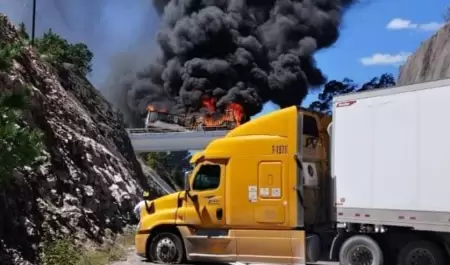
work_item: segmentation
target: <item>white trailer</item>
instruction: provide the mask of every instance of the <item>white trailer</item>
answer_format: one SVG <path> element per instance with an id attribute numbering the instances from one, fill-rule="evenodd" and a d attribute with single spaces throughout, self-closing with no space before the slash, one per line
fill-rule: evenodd
<path id="1" fill-rule="evenodd" d="M 367 264 L 371 265 L 388 264 L 411 265 L 416 264 L 445 265 L 450 264 L 449 254 L 450 230 L 450 124 L 447 105 L 450 101 L 450 79 L 349 94 L 335 97 L 333 103 L 333 123 L 329 131 L 331 135 L 331 173 L 335 202 L 334 214 L 339 232 L 334 241 L 331 253 L 336 259 L 339 255 L 340 264 Z"/>

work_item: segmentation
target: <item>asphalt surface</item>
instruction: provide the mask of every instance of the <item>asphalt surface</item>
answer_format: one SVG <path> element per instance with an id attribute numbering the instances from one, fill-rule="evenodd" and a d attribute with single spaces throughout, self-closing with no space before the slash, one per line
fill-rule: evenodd
<path id="1" fill-rule="evenodd" d="M 134 248 L 130 248 L 129 251 L 127 259 L 123 261 L 117 262 L 112 263 L 111 265 L 152 265 L 156 263 L 153 263 L 147 262 L 146 260 L 136 255 L 134 251 L 135 251 Z M 338 263 L 336 262 L 321 262 L 317 263 L 314 263 L 314 265 L 338 265 Z M 244 263 L 233 263 L 229 265 L 244 265 Z M 253 265 L 257 265 L 259 264 L 255 264 Z"/>

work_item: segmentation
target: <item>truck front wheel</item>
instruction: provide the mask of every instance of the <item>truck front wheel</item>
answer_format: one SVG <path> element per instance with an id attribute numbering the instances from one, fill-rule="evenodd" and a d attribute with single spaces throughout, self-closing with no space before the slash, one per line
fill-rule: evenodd
<path id="1" fill-rule="evenodd" d="M 414 265 L 418 264 L 435 265 L 445 265 L 445 256 L 443 251 L 440 247 L 435 244 L 431 242 L 425 241 L 414 241 L 405 245 L 401 250 L 398 257 L 398 265 Z"/>
<path id="2" fill-rule="evenodd" d="M 383 254 L 381 249 L 377 242 L 370 237 L 365 235 L 357 235 L 349 238 L 345 241 L 341 247 L 339 255 L 339 259 L 340 265 L 383 265 Z"/>
<path id="3" fill-rule="evenodd" d="M 150 261 L 161 264 L 178 264 L 182 263 L 184 255 L 184 249 L 183 244 L 179 236 L 175 234 L 168 232 L 162 232 L 154 236 L 149 245 L 148 254 Z"/>

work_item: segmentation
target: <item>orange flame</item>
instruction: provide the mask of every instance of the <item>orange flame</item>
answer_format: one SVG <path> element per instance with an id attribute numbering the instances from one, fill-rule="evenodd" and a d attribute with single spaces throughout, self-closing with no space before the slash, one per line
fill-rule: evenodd
<path id="1" fill-rule="evenodd" d="M 242 120 L 244 116 L 244 110 L 242 106 L 240 104 L 236 103 L 231 103 L 227 106 L 227 110 L 232 112 L 230 113 L 232 113 L 237 124 L 237 125 L 241 125 Z"/>
<path id="2" fill-rule="evenodd" d="M 148 105 L 147 108 L 148 111 L 155 111 L 155 109 L 153 105 Z"/>
<path id="3" fill-rule="evenodd" d="M 152 105 L 148 105 L 147 107 L 147 111 L 154 112 L 167 113 L 167 109 L 163 108 L 158 109 Z"/>
<path id="4" fill-rule="evenodd" d="M 202 117 L 197 122 L 201 124 L 205 127 L 229 127 L 235 127 L 241 125 L 244 115 L 243 107 L 237 103 L 230 103 L 226 108 L 224 114 L 212 113 L 206 115 Z M 211 111 L 215 110 L 215 105 L 206 105 L 216 101 L 213 99 L 203 100 L 205 106 Z"/>
<path id="5" fill-rule="evenodd" d="M 185 126 L 195 128 L 200 125 L 200 126 L 208 128 L 223 128 L 232 129 L 237 126 L 241 125 L 244 118 L 244 111 L 243 107 L 239 104 L 234 102 L 227 105 L 224 113 L 217 112 L 215 104 L 217 103 L 215 98 L 206 97 L 202 99 L 203 106 L 209 110 L 207 114 L 203 116 L 198 118 L 190 125 L 185 121 Z M 152 105 L 148 105 L 146 109 L 150 112 L 156 112 L 164 116 L 159 116 L 160 119 L 167 118 L 165 115 L 169 115 L 167 109 L 162 108 L 158 108 Z"/>
<path id="6" fill-rule="evenodd" d="M 203 106 L 207 108 L 209 112 L 215 112 L 216 108 L 215 106 L 216 102 L 216 100 L 217 99 L 213 98 L 204 97 L 202 100 L 202 102 Z"/>

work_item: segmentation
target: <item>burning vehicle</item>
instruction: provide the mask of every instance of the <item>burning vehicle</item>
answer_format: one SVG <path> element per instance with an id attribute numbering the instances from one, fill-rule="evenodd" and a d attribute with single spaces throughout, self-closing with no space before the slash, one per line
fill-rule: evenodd
<path id="1" fill-rule="evenodd" d="M 156 39 L 158 50 L 146 59 L 147 51 L 138 50 L 134 53 L 126 54 L 116 63 L 111 75 L 109 88 L 116 106 L 120 107 L 129 125 L 135 128 L 150 127 L 159 122 L 174 124 L 193 130 L 231 129 L 249 120 L 250 117 L 260 112 L 266 102 L 271 102 L 282 108 L 294 105 L 300 105 L 307 95 L 310 88 L 318 88 L 326 82 L 326 77 L 315 63 L 314 54 L 318 51 L 332 46 L 339 37 L 339 29 L 345 12 L 356 0 L 286 1 L 264 0 L 154 0 L 161 22 Z"/>
<path id="2" fill-rule="evenodd" d="M 195 113 L 191 114 L 187 113 L 183 114 L 171 114 L 165 108 L 158 109 L 151 105 L 147 106 L 147 115 L 145 121 L 145 127 L 151 129 L 153 126 L 158 127 L 157 122 L 161 122 L 178 125 L 184 127 L 189 130 L 199 130 L 203 131 L 214 130 L 230 130 L 240 125 L 247 120 L 242 106 L 237 103 L 231 102 L 233 103 L 228 104 L 224 111 L 218 111 L 215 106 L 215 98 L 205 98 L 202 102 L 207 111 L 206 113 Z"/>

